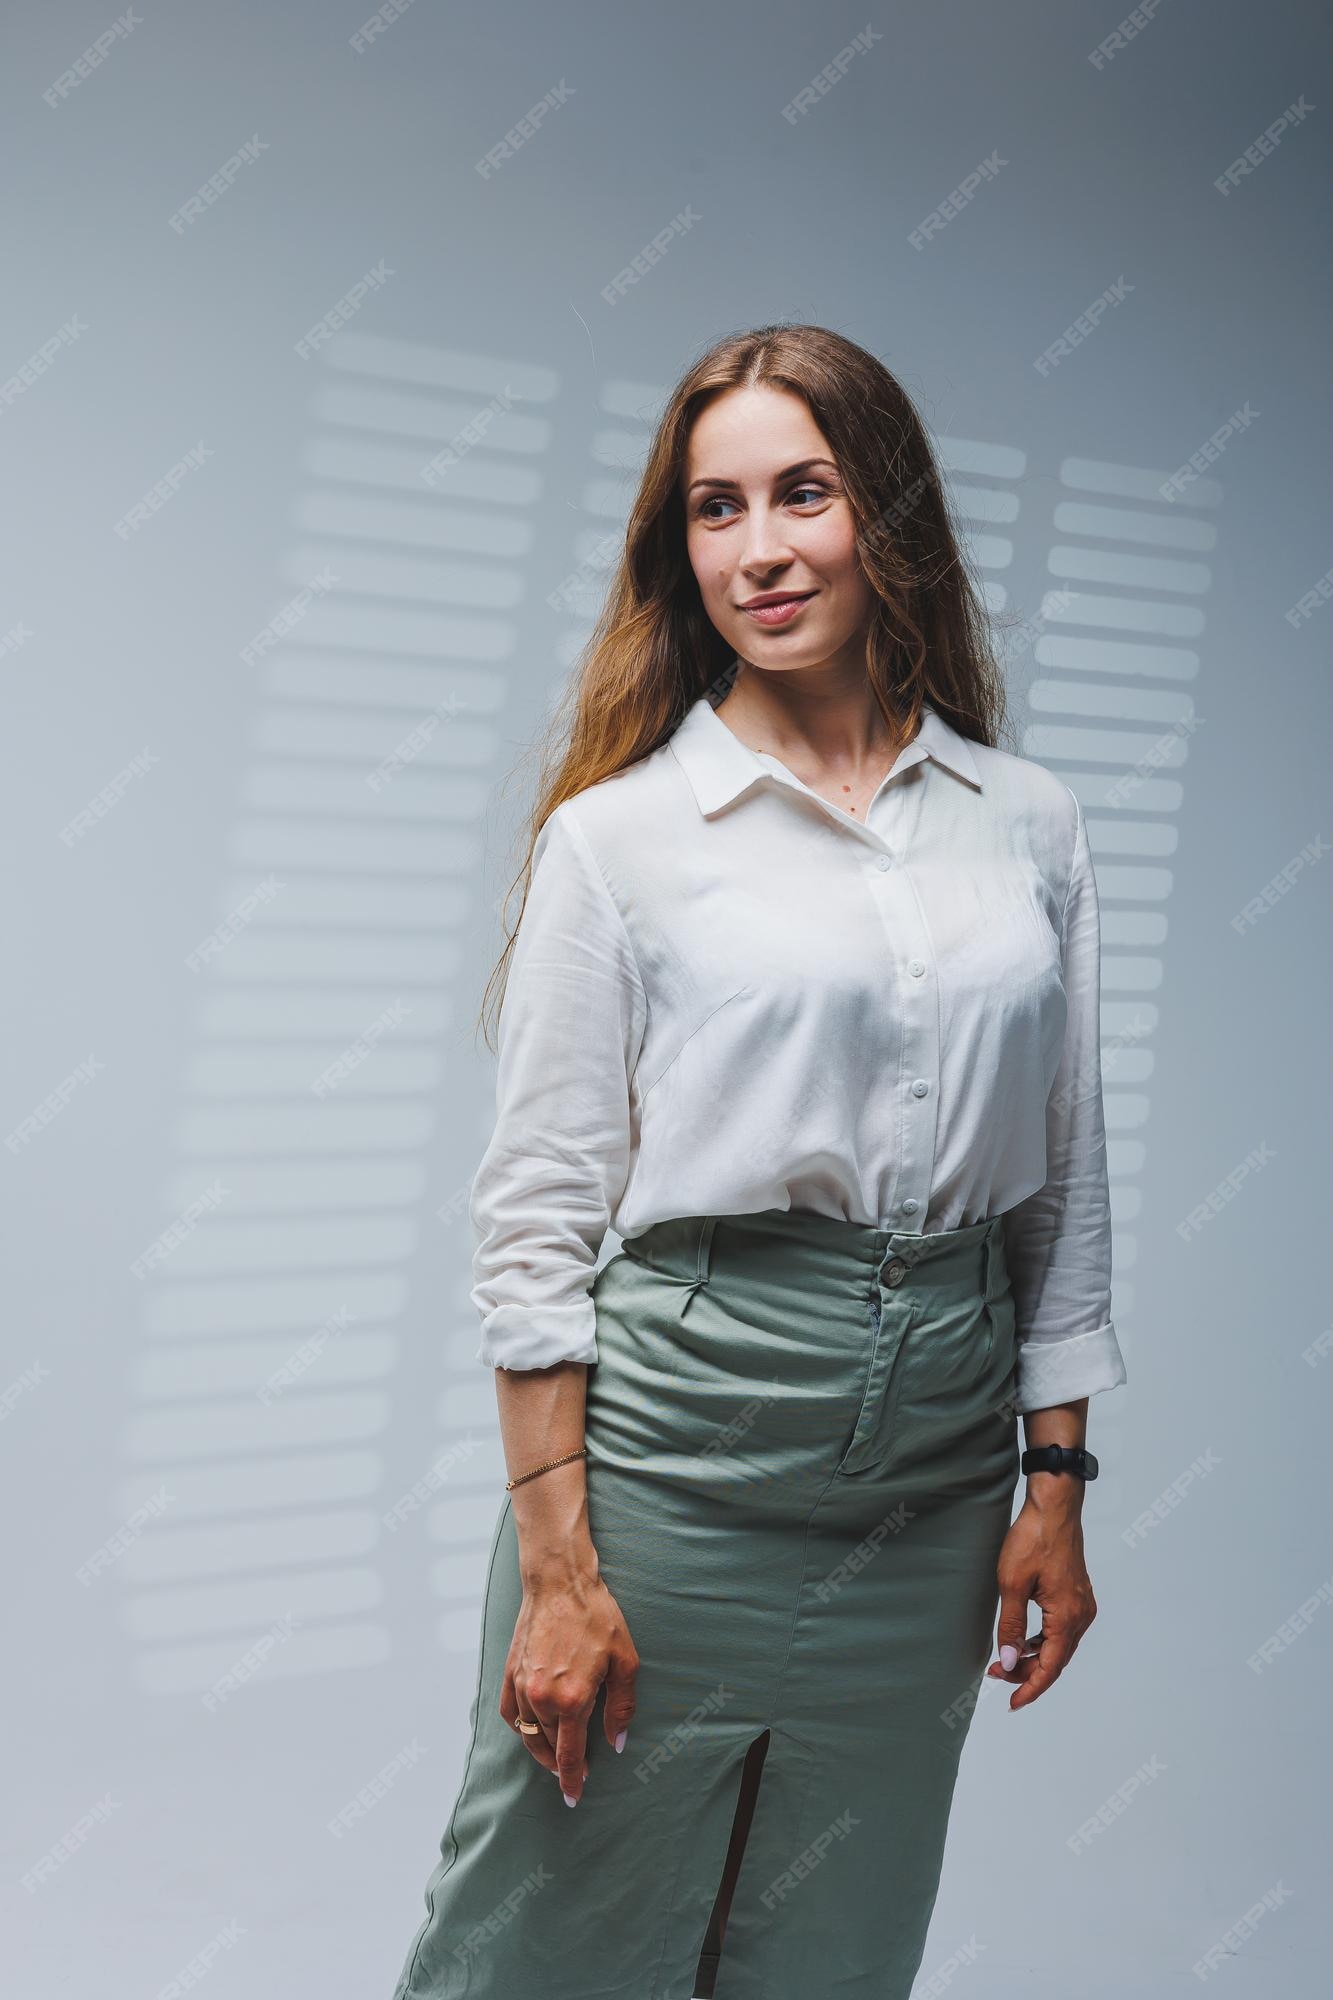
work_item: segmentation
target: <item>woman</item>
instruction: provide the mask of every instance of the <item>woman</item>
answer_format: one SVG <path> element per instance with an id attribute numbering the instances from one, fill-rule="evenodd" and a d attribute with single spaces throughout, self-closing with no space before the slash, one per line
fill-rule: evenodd
<path id="1" fill-rule="evenodd" d="M 667 402 L 629 522 L 624 557 L 575 686 L 569 747 L 542 789 L 500 1019 L 497 1124 L 472 1186 L 480 1360 L 494 1369 L 510 1484 L 492 1540 L 468 1761 L 395 2000 L 691 2000 L 907 1996 L 924 1951 L 958 1763 L 1000 1607 L 994 1677 L 1014 1683 L 1013 1710 L 1047 1692 L 1095 1615 L 1080 1526 L 1088 1397 L 1126 1380 L 1109 1308 L 1110 1231 L 1100 1070 L 1098 897 L 1080 804 L 1059 778 L 997 745 L 1003 692 L 926 434 L 901 387 L 874 357 L 827 330 L 797 325 L 729 337 L 692 368 Z M 1010 1525 L 1023 1413 L 1028 1447 L 1057 1446 Z M 608 1225 L 623 1248 L 595 1270 Z"/>

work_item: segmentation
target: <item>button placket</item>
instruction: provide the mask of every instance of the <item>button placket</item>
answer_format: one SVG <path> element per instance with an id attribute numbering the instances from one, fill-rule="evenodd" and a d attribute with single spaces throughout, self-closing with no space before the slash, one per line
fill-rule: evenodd
<path id="1" fill-rule="evenodd" d="M 870 1301 L 870 1309 L 873 1322 L 878 1328 L 881 1311 L 881 1295 L 883 1289 L 897 1290 L 908 1274 L 908 1266 L 905 1260 L 896 1255 L 889 1255 L 876 1269 L 875 1282 Z"/>
<path id="2" fill-rule="evenodd" d="M 939 997 L 931 977 L 931 943 L 906 859 L 920 804 L 907 793 L 895 791 L 893 824 L 897 853 L 882 852 L 866 864 L 870 895 L 889 945 L 894 972 L 892 1000 L 901 1029 L 898 1049 L 897 1088 L 902 1095 L 897 1110 L 897 1169 L 888 1188 L 887 1217 L 906 1222 L 925 1213 L 933 1180 L 937 1129 L 936 1093 L 930 1083 L 939 1073 Z M 867 813 L 866 836 L 883 838 L 878 822 L 872 827 Z"/>
<path id="3" fill-rule="evenodd" d="M 924 1215 L 933 1179 L 938 1122 L 936 1079 L 939 1073 L 939 997 L 931 971 L 930 942 L 908 866 L 904 863 L 876 888 L 875 897 L 895 947 L 894 962 L 898 972 L 893 996 L 901 1026 L 898 1071 L 898 1167 L 889 1191 L 888 1217 L 906 1221 Z"/>
<path id="4" fill-rule="evenodd" d="M 857 1470 L 870 1457 L 881 1454 L 887 1447 L 886 1429 L 890 1423 L 899 1354 L 915 1307 L 910 1292 L 902 1290 L 911 1268 L 909 1260 L 890 1249 L 876 1268 L 869 1311 L 873 1335 L 871 1360 L 853 1434 L 837 1468 L 839 1473 Z"/>

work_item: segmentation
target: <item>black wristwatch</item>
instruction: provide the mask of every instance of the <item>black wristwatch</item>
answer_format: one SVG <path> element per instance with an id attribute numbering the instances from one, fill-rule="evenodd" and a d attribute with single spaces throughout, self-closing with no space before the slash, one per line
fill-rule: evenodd
<path id="1" fill-rule="evenodd" d="M 1020 1470 L 1025 1475 L 1035 1471 L 1068 1471 L 1087 1481 L 1098 1477 L 1098 1462 L 1094 1455 L 1082 1447 L 1067 1447 L 1051 1444 L 1039 1447 L 1028 1447 L 1021 1455 Z"/>

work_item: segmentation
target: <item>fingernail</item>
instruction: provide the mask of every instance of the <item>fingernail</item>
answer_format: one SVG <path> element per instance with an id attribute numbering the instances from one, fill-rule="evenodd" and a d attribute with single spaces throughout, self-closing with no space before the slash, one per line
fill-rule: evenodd
<path id="1" fill-rule="evenodd" d="M 617 1735 L 614 1740 L 614 1748 L 617 1754 L 622 1753 L 624 1748 L 627 1737 L 627 1729 L 622 1729 Z"/>
<path id="2" fill-rule="evenodd" d="M 572 1808 L 576 1806 L 578 1802 L 577 1798 L 566 1793 L 562 1792 L 562 1796 L 566 1805 Z"/>
<path id="3" fill-rule="evenodd" d="M 1018 1649 L 1011 1645 L 1005 1645 L 1000 1648 L 1000 1661 L 1003 1668 L 1006 1672 L 1012 1671 L 1016 1665 L 1019 1657 Z"/>

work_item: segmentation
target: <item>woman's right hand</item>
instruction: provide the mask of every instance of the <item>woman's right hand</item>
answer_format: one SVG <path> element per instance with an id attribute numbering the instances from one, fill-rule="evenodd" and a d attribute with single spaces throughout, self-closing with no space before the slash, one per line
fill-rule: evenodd
<path id="1" fill-rule="evenodd" d="M 603 1727 L 608 1743 L 620 1752 L 635 1709 L 635 1685 L 640 1659 L 620 1608 L 601 1578 L 595 1553 L 590 1544 L 582 1561 L 546 1566 L 526 1585 L 506 1663 L 499 1712 L 534 1758 L 557 1776 L 567 1803 L 574 1806 L 581 1796 L 588 1769 L 586 1728 L 602 1684 L 606 1686 Z M 524 1734 L 516 1730 L 519 1718 L 538 1721 L 541 1733 Z"/>

